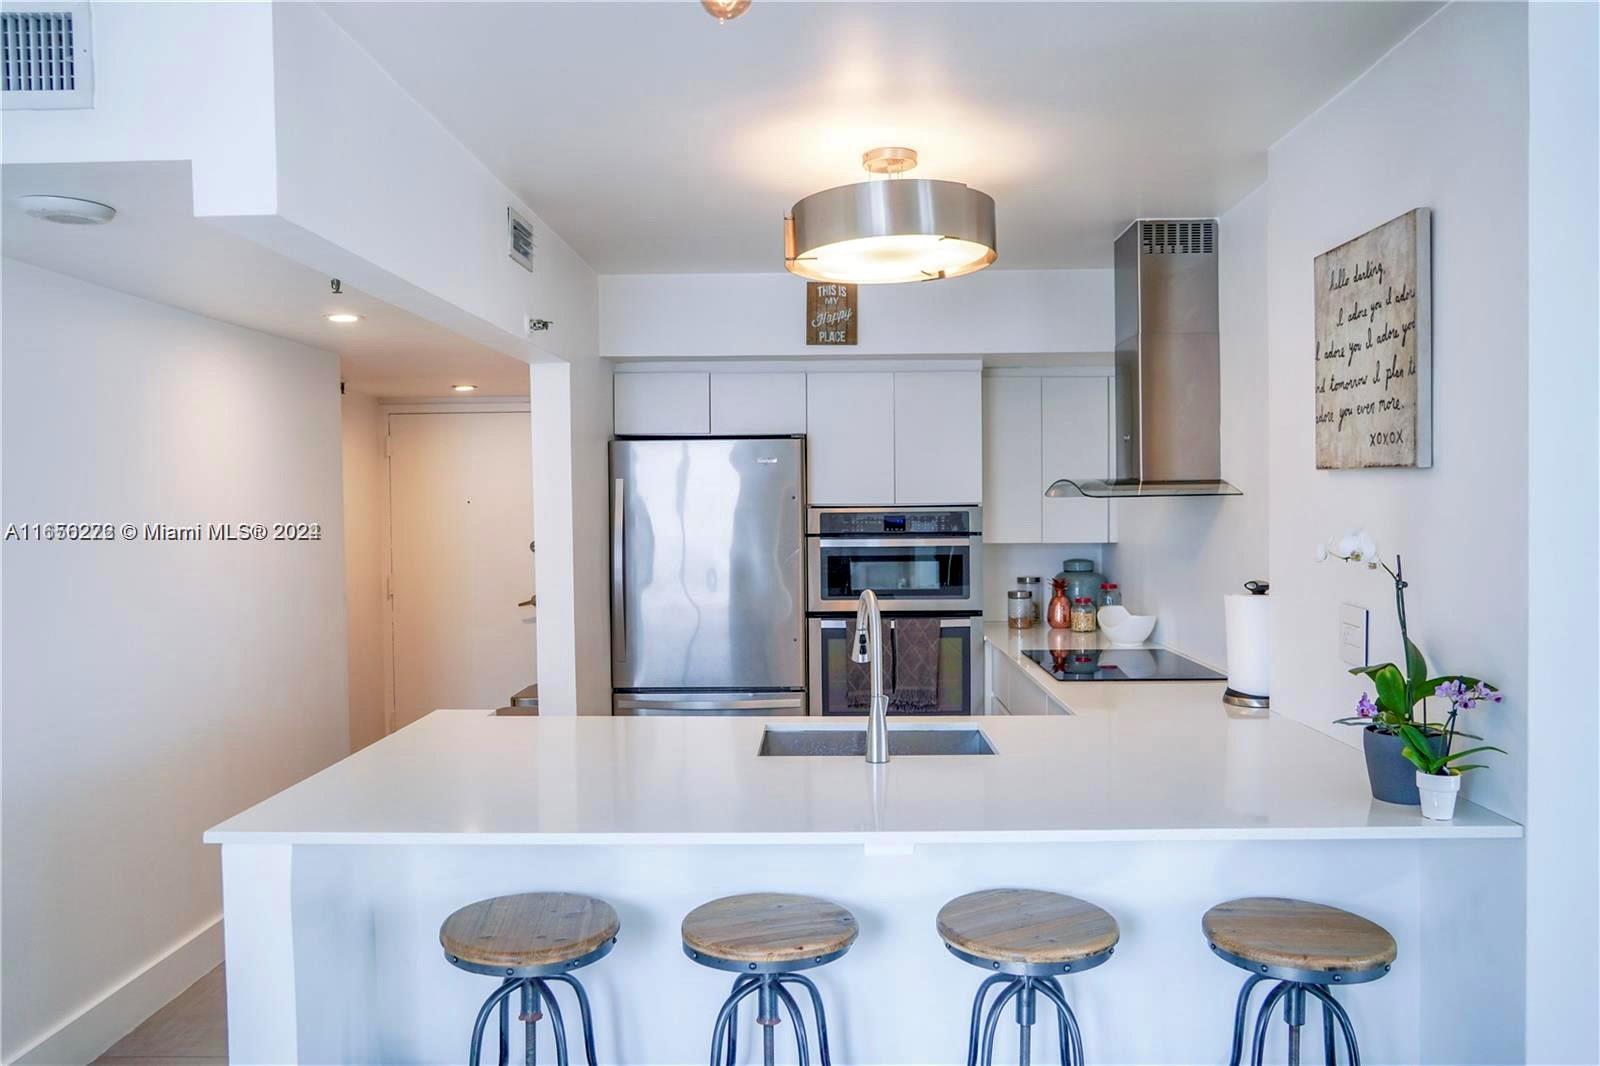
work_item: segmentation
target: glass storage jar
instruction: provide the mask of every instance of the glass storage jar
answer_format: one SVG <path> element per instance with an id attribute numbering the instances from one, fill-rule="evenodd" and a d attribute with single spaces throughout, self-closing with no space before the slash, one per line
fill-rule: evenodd
<path id="1" fill-rule="evenodd" d="M 1083 595 L 1074 600 L 1070 613 L 1071 629 L 1076 632 L 1094 632 L 1097 627 L 1096 610 L 1092 598 Z"/>
<path id="2" fill-rule="evenodd" d="M 1123 602 L 1121 593 L 1117 583 L 1103 583 L 1100 587 L 1100 606 L 1121 606 Z"/>
<path id="3" fill-rule="evenodd" d="M 1016 578 L 1016 587 L 1018 591 L 1026 591 L 1031 593 L 1032 613 L 1033 622 L 1037 624 L 1041 619 L 1044 600 L 1043 594 L 1042 581 L 1041 577 L 1023 575 Z"/>
<path id="4" fill-rule="evenodd" d="M 1007 616 L 1008 626 L 1014 630 L 1029 629 L 1035 625 L 1037 608 L 1031 590 L 1008 590 Z"/>

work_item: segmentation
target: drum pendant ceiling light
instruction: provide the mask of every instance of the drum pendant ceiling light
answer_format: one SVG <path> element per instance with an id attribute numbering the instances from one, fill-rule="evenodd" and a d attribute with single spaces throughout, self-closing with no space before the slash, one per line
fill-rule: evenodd
<path id="1" fill-rule="evenodd" d="M 902 178 L 898 175 L 916 166 L 917 152 L 906 147 L 875 148 L 863 155 L 863 168 L 884 178 L 824 190 L 796 202 L 785 222 L 785 265 L 790 272 L 815 281 L 867 284 L 933 280 L 972 273 L 996 261 L 995 204 L 991 197 L 960 182 Z"/>

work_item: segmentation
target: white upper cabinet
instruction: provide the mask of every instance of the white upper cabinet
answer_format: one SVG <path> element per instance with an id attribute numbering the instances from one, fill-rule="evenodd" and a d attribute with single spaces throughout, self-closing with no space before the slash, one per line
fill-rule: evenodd
<path id="1" fill-rule="evenodd" d="M 995 377 L 983 380 L 983 538 L 988 543 L 1040 543 L 1042 534 L 1043 426 L 1041 380 L 1036 377 Z"/>
<path id="2" fill-rule="evenodd" d="M 821 372 L 806 374 L 806 425 L 810 504 L 817 506 L 866 506 L 896 503 L 895 374 L 887 372 Z"/>
<path id="3" fill-rule="evenodd" d="M 903 505 L 977 504 L 983 501 L 982 379 L 979 370 L 965 371 L 920 371 L 898 372 L 893 375 L 893 461 L 894 503 Z"/>
<path id="4" fill-rule="evenodd" d="M 635 372 L 613 374 L 614 432 L 620 436 L 683 436 L 706 435 L 711 432 L 709 374 L 702 372 Z"/>
<path id="5" fill-rule="evenodd" d="M 1109 378 L 1097 377 L 1043 377 L 1042 382 L 1042 478 L 1039 484 L 1040 494 L 1053 481 L 1060 478 L 1109 478 L 1112 472 L 1111 449 L 1111 384 Z M 1112 541 L 1110 500 L 1081 497 L 1042 498 L 1042 540 L 1046 543 L 1099 543 Z"/>
<path id="6" fill-rule="evenodd" d="M 710 373 L 710 433 L 721 436 L 804 434 L 807 430 L 807 399 L 806 376 L 803 372 L 735 372 Z"/>

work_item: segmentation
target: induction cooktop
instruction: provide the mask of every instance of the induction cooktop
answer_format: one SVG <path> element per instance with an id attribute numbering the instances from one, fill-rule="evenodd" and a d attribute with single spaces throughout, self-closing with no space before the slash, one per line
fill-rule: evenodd
<path id="1" fill-rule="evenodd" d="M 1063 651 L 1029 650 L 1022 652 L 1058 681 L 1223 681 L 1223 675 L 1185 657 L 1161 648 L 1119 648 L 1099 650 L 1067 650 Z"/>

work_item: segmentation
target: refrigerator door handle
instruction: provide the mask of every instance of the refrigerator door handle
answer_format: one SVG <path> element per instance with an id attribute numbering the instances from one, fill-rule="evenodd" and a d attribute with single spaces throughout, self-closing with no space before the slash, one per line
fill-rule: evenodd
<path id="1" fill-rule="evenodd" d="M 624 549 L 625 543 L 624 525 L 625 493 L 625 479 L 615 478 L 613 489 L 611 545 L 612 567 L 611 591 L 612 595 L 611 612 L 614 659 L 620 664 L 628 659 Z"/>

